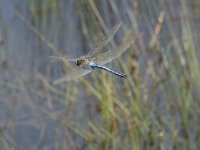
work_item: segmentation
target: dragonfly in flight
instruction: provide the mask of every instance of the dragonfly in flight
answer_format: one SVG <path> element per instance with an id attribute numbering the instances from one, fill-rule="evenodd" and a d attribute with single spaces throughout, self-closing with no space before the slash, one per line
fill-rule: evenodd
<path id="1" fill-rule="evenodd" d="M 53 82 L 54 85 L 61 84 L 59 83 L 65 82 L 70 80 L 74 80 L 83 76 L 91 72 L 94 68 L 102 69 L 120 77 L 125 78 L 126 76 L 126 74 L 115 71 L 111 68 L 107 66 L 103 65 L 110 62 L 121 55 L 124 52 L 128 49 L 133 42 L 133 40 L 123 44 L 114 50 L 115 49 L 106 51 L 108 52 L 99 53 L 97 53 L 107 45 L 109 44 L 109 43 L 113 38 L 116 33 L 119 29 L 122 23 L 121 21 L 120 23 L 114 26 L 107 36 L 105 36 L 101 42 L 99 42 L 95 48 L 90 51 L 87 55 L 72 59 L 64 56 L 49 56 L 52 58 L 64 61 L 71 61 L 75 62 L 76 66 L 67 74 L 65 76 L 58 79 Z"/>

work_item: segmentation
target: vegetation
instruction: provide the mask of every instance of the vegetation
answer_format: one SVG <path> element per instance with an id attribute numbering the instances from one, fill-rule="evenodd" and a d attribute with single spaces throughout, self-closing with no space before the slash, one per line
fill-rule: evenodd
<path id="1" fill-rule="evenodd" d="M 26 108 L 31 115 L 23 123 L 23 119 L 17 121 L 9 115 L 8 123 L 4 126 L 7 130 L 6 134 L 1 133 L 1 148 L 8 149 L 14 147 L 21 148 L 40 149 L 100 149 L 104 150 L 119 149 L 200 149 L 200 117 L 200 95 L 199 91 L 200 87 L 199 30 L 198 1 L 187 2 L 186 0 L 172 2 L 163 0 L 149 1 L 122 1 L 118 2 L 111 0 L 105 2 L 92 0 L 71 2 L 67 3 L 53 0 L 42 1 L 38 0 L 29 0 L 27 6 L 27 13 L 21 11 L 19 7 L 14 7 L 25 16 L 20 21 L 20 14 L 18 20 L 27 29 L 33 42 L 36 59 L 32 61 L 37 64 L 31 77 L 26 80 L 22 77 L 18 80 L 2 83 L 3 87 L 11 90 L 11 99 L 18 99 L 20 92 L 24 100 L 17 109 L 24 108 L 22 114 L 27 113 Z M 81 56 L 88 51 L 82 49 L 91 49 L 93 45 L 119 21 L 124 21 L 120 31 L 107 49 L 115 47 L 131 38 L 136 42 L 129 48 L 125 54 L 112 63 L 113 67 L 123 71 L 129 76 L 125 79 L 118 78 L 104 71 L 95 70 L 89 75 L 83 77 L 76 81 L 71 81 L 58 86 L 53 86 L 52 81 L 68 72 L 68 64 L 49 60 L 49 56 L 60 54 Z M 8 104 L 11 114 L 15 112 L 14 108 L 15 100 Z M 194 8 L 191 13 L 190 8 Z"/>

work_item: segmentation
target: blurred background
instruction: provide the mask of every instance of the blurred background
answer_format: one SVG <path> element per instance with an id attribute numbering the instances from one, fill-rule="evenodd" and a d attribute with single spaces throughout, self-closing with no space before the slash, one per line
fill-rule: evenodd
<path id="1" fill-rule="evenodd" d="M 56 0 L 0 0 L 0 149 L 39 149 L 58 150 L 62 149 L 79 150 L 98 149 L 102 150 L 143 149 L 179 149 L 184 150 L 200 148 L 200 91 L 200 50 L 200 0 L 106 0 Z M 129 39 L 134 39 L 135 43 L 119 58 L 108 65 L 119 71 L 126 73 L 128 77 L 124 80 L 102 70 L 94 70 L 89 74 L 75 81 L 66 82 L 56 86 L 52 84 L 54 80 L 67 74 L 67 66 L 61 62 L 51 60 L 48 56 L 61 54 L 73 57 L 77 57 L 87 54 L 110 29 L 121 21 L 124 22 L 112 42 L 117 46 L 124 43 Z M 114 48 L 111 43 L 106 49 Z"/>

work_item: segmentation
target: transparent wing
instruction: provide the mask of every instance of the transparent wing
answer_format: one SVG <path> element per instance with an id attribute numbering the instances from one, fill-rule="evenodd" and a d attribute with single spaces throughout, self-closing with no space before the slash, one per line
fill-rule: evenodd
<path id="1" fill-rule="evenodd" d="M 96 47 L 91 50 L 88 54 L 88 56 L 92 56 L 98 52 L 100 50 L 106 46 L 112 39 L 116 33 L 119 29 L 122 23 L 121 21 L 120 23 L 114 26 L 107 36 L 106 36 L 98 43 Z"/>
<path id="2" fill-rule="evenodd" d="M 48 56 L 52 59 L 64 61 L 76 61 L 78 59 L 76 58 L 69 58 L 65 56 Z"/>
<path id="3" fill-rule="evenodd" d="M 74 68 L 73 69 L 73 70 L 66 75 L 58 79 L 53 82 L 54 85 L 60 84 L 60 83 L 69 81 L 70 80 L 74 80 L 79 78 L 91 72 L 92 70 L 92 68 L 90 67 L 86 68 L 86 69 L 78 67 Z"/>
<path id="4" fill-rule="evenodd" d="M 123 44 L 119 47 L 116 49 L 108 51 L 104 53 L 98 55 L 92 58 L 91 60 L 94 61 L 99 64 L 103 64 L 102 65 L 110 62 L 118 57 L 128 49 L 134 42 L 134 40 L 132 40 L 128 42 L 124 44 Z"/>

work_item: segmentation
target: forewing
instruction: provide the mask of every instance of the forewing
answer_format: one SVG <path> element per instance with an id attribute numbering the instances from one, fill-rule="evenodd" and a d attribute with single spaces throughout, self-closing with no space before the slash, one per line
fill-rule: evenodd
<path id="1" fill-rule="evenodd" d="M 63 61 L 65 62 L 66 61 L 76 61 L 78 59 L 76 58 L 69 58 L 65 56 L 49 56 L 51 59 Z"/>
<path id="2" fill-rule="evenodd" d="M 108 34 L 108 35 L 103 38 L 97 45 L 96 47 L 91 50 L 88 54 L 88 56 L 92 56 L 97 53 L 97 52 L 103 48 L 107 45 L 108 45 L 108 44 L 112 39 L 116 33 L 119 29 L 122 23 L 121 21 L 119 24 L 115 25 L 112 29 Z"/>

